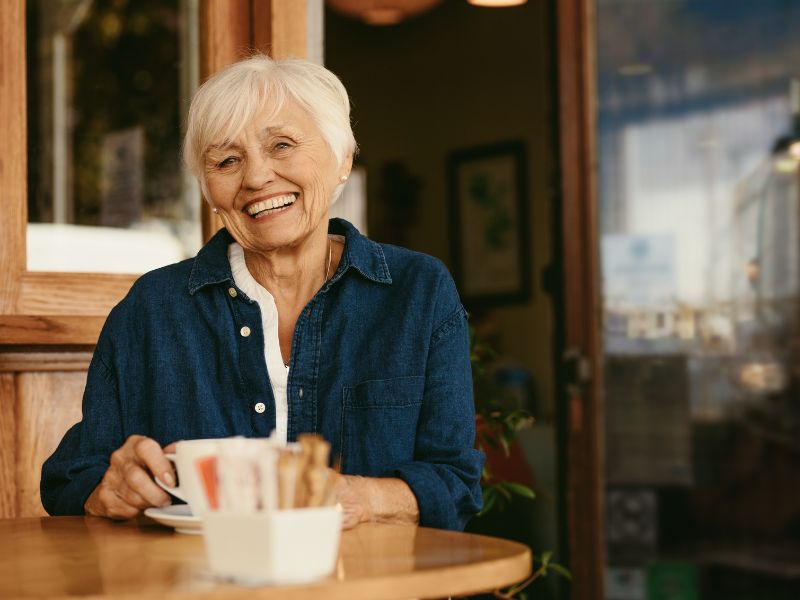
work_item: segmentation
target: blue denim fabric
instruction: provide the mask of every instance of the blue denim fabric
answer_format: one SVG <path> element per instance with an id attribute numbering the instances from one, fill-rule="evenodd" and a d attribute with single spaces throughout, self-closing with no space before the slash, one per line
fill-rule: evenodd
<path id="1" fill-rule="evenodd" d="M 296 323 L 288 384 L 288 437 L 291 442 L 302 432 L 318 432 L 331 442 L 333 455 L 341 455 L 343 473 L 403 478 L 417 495 L 421 525 L 459 530 L 481 506 L 480 476 L 484 456 L 474 448 L 474 412 L 466 315 L 450 275 L 440 261 L 425 255 L 368 240 L 346 221 L 333 218 L 328 229 L 347 238 L 339 270 L 305 307 Z M 83 420 L 70 429 L 42 469 L 41 494 L 44 506 L 51 515 L 84 514 L 83 504 L 108 467 L 110 454 L 132 434 L 148 435 L 164 446 L 176 440 L 237 435 L 267 437 L 275 425 L 274 399 L 264 359 L 264 342 L 259 306 L 239 289 L 234 297 L 229 290 L 235 286 L 227 256 L 231 235 L 222 229 L 196 257 L 143 275 L 109 315 L 96 347 L 83 400 Z M 263 401 L 268 409 L 260 415 L 253 407 Z M 250 336 L 240 334 L 244 326 L 250 327 Z"/>

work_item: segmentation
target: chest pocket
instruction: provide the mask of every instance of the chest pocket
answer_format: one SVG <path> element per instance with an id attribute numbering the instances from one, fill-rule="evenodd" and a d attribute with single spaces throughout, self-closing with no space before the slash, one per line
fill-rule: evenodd
<path id="1" fill-rule="evenodd" d="M 397 465 L 413 460 L 417 425 L 419 418 L 424 390 L 424 376 L 413 376 L 379 380 L 369 380 L 350 387 L 343 387 L 342 428 L 342 469 L 344 473 L 372 476 L 388 475 Z"/>

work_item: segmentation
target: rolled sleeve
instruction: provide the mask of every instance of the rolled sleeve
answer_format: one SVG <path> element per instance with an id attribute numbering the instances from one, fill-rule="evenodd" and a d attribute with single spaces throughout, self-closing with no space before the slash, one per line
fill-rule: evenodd
<path id="1" fill-rule="evenodd" d="M 46 511 L 52 515 L 83 515 L 85 501 L 101 480 L 109 465 L 109 458 L 112 452 L 122 444 L 121 419 L 118 408 L 116 379 L 96 350 L 89 371 L 83 399 L 83 419 L 68 431 L 53 454 L 43 464 L 40 485 L 41 500 Z"/>
<path id="2" fill-rule="evenodd" d="M 425 390 L 415 444 L 415 460 L 399 466 L 394 474 L 409 485 L 416 497 L 420 512 L 420 525 L 462 531 L 468 520 L 482 508 L 480 478 L 485 455 L 474 448 L 475 430 L 475 418 L 469 350 L 469 337 L 465 310 L 460 305 L 433 333 L 427 368 Z"/>

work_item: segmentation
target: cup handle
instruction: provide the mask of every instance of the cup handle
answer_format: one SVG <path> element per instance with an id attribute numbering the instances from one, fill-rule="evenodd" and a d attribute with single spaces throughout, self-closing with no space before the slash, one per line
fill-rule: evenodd
<path id="1" fill-rule="evenodd" d="M 185 502 L 187 502 L 184 492 L 181 490 L 179 486 L 169 486 L 162 481 L 156 476 L 155 479 L 156 484 L 170 494 L 176 497 Z M 172 453 L 168 453 L 164 456 L 175 465 L 176 459 L 176 455 Z"/>

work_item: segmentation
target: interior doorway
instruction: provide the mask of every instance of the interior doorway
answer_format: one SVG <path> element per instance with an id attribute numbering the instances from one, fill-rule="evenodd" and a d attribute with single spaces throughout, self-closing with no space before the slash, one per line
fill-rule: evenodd
<path id="1" fill-rule="evenodd" d="M 468 168 L 471 160 L 518 160 L 523 179 L 518 190 L 522 206 L 508 206 L 511 227 L 503 230 L 517 246 L 509 255 L 515 263 L 507 273 L 507 288 L 470 293 L 484 285 L 478 274 L 461 268 L 458 283 L 476 331 L 498 354 L 491 367 L 498 382 L 535 416 L 535 423 L 518 437 L 522 468 L 510 476 L 530 481 L 537 494 L 536 500 L 518 499 L 490 520 L 473 525 L 528 543 L 536 553 L 550 549 L 559 562 L 566 551 L 560 532 L 560 465 L 558 457 L 558 418 L 555 363 L 556 329 L 551 280 L 557 237 L 554 233 L 556 150 L 553 2 L 530 2 L 520 7 L 501 9 L 477 8 L 462 0 L 446 0 L 417 16 L 389 26 L 375 26 L 328 9 L 325 14 L 325 65 L 341 77 L 351 96 L 355 134 L 361 149 L 357 161 L 366 181 L 368 235 L 377 241 L 397 244 L 438 257 L 455 272 L 459 263 L 469 263 L 454 240 L 467 234 L 453 184 L 453 169 Z M 560 597 L 558 576 L 537 582 L 536 597 Z M 522 152 L 503 153 L 512 147 Z"/>

